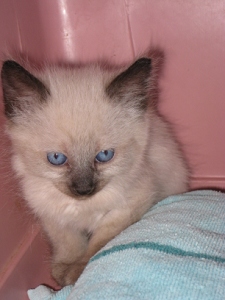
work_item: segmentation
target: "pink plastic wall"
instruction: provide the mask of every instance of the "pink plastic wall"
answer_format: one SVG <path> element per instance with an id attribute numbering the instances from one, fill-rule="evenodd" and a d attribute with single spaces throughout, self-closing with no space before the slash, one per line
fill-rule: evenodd
<path id="1" fill-rule="evenodd" d="M 151 46 L 159 47 L 165 50 L 166 60 L 164 75 L 161 81 L 162 97 L 160 108 L 172 122 L 176 124 L 176 131 L 182 143 L 193 170 L 192 179 L 192 188 L 211 187 L 225 188 L 225 82 L 225 20 L 224 16 L 225 0 L 192 0 L 186 1 L 166 0 L 99 0 L 95 1 L 83 0 L 19 0 L 0 0 L 0 51 L 4 53 L 14 51 L 25 53 L 37 61 L 46 60 L 53 62 L 64 61 L 69 62 L 80 61 L 84 62 L 102 59 L 107 59 L 116 63 L 126 62 L 143 52 Z M 17 295 L 16 299 L 26 299 L 25 290 L 42 282 L 53 284 L 48 275 L 44 246 L 40 239 L 37 227 L 33 227 L 20 203 L 20 198 L 15 181 L 11 178 L 9 163 L 9 142 L 1 131 L 1 135 L 0 186 L 0 237 L 1 241 L 0 254 L 0 299 L 13 299 L 12 294 Z M 0 114 L 0 127 L 4 128 L 4 116 Z"/>

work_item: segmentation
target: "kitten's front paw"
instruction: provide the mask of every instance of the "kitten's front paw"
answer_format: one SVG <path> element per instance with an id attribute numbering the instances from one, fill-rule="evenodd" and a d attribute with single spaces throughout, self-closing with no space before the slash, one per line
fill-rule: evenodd
<path id="1" fill-rule="evenodd" d="M 77 280 L 83 271 L 87 263 L 88 262 L 77 262 L 72 264 L 60 263 L 54 263 L 52 266 L 52 275 L 53 277 L 59 285 L 63 287 L 63 286 L 70 285 L 74 284 Z"/>

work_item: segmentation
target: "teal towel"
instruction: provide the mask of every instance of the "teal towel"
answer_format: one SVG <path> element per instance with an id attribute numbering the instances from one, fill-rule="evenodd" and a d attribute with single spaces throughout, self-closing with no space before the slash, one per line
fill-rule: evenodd
<path id="1" fill-rule="evenodd" d="M 111 299 L 141 299 L 168 300 L 172 299 L 215 300 L 225 300 L 225 194 L 212 191 L 197 191 L 169 197 L 155 205 L 140 221 L 128 228 L 110 242 L 98 253 L 92 258 L 84 272 L 75 285 L 66 287 L 57 293 L 43 286 L 27 291 L 31 300 L 61 300 L 88 299 L 92 300 Z"/>

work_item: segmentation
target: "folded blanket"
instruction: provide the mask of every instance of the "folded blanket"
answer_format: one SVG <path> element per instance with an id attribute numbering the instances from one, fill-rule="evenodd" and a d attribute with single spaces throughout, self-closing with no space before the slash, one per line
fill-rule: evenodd
<path id="1" fill-rule="evenodd" d="M 163 299 L 220 300 L 225 299 L 225 194 L 207 190 L 192 192 L 167 198 L 156 205 L 138 222 L 128 228 L 110 242 L 92 258 L 81 276 L 74 286 L 68 286 L 56 293 L 43 285 L 27 292 L 31 300 L 61 300 L 88 299 L 92 300 L 111 299 L 143 299 L 153 300 Z"/>

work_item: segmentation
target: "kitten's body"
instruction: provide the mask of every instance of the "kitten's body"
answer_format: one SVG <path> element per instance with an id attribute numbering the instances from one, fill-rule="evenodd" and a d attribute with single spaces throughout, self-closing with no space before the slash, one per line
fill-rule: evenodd
<path id="1" fill-rule="evenodd" d="M 153 204 L 169 195 L 186 191 L 188 174 L 185 162 L 167 123 L 159 116 L 152 102 L 155 98 L 156 84 L 155 64 L 151 70 L 150 59 L 141 59 L 123 72 L 106 70 L 98 66 L 71 69 L 49 68 L 37 75 L 39 80 L 31 75 L 14 62 L 4 62 L 2 76 L 5 106 L 5 113 L 8 119 L 7 130 L 13 145 L 13 165 L 16 172 L 21 179 L 24 194 L 28 204 L 39 219 L 49 238 L 53 251 L 52 273 L 57 282 L 62 285 L 73 283 L 78 277 L 89 259 L 93 255 L 112 238 L 134 222 L 138 221 Z M 68 161 L 60 166 L 51 165 L 45 155 L 52 151 L 66 154 Z M 96 155 L 100 150 L 112 149 L 116 152 L 110 161 L 103 163 L 96 162 Z"/>

